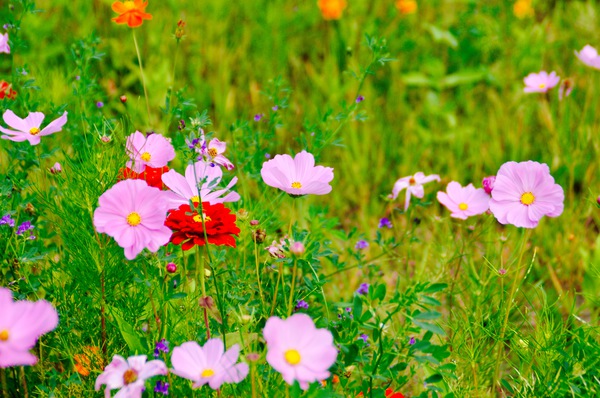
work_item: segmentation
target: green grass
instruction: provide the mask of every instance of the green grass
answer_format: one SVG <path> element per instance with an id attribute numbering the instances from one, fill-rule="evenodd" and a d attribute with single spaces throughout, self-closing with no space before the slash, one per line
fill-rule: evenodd
<path id="1" fill-rule="evenodd" d="M 585 45 L 600 46 L 600 6 L 593 1 L 535 2 L 535 18 L 516 19 L 510 1 L 421 1 L 417 15 L 400 16 L 392 1 L 353 1 L 340 21 L 323 21 L 315 1 L 150 1 L 147 11 L 155 17 L 135 30 L 143 62 L 151 112 L 149 121 L 131 29 L 111 23 L 110 1 L 81 2 L 16 0 L 1 4 L 0 23 L 11 23 L 11 55 L 0 54 L 0 80 L 11 81 L 18 94 L 16 101 L 0 100 L 0 110 L 43 111 L 50 120 L 67 109 L 70 119 L 62 132 L 45 138 L 39 146 L 0 140 L 0 213 L 13 212 L 18 222 L 33 220 L 37 240 L 27 241 L 0 225 L 0 286 L 9 286 L 20 299 L 47 298 L 58 308 L 61 324 L 34 349 L 41 362 L 24 370 L 30 396 L 93 396 L 94 379 L 103 370 L 97 362 L 88 377 L 74 371 L 74 357 L 88 346 L 105 347 L 100 356 L 152 354 L 154 343 L 164 336 L 173 347 L 187 340 L 206 340 L 198 276 L 204 266 L 172 246 L 128 262 L 112 238 L 95 232 L 91 218 L 100 195 L 112 185 L 125 161 L 124 138 L 136 130 L 157 132 L 171 138 L 179 155 L 169 166 L 182 172 L 188 160 L 183 151 L 194 118 L 206 109 L 213 124 L 204 129 L 226 142 L 242 200 L 229 206 L 238 213 L 240 233 L 236 250 L 212 246 L 208 294 L 215 298 L 222 323 L 210 317 L 212 334 L 243 345 L 242 358 L 253 351 L 262 355 L 245 382 L 224 387 L 221 396 L 251 396 L 253 377 L 257 396 L 354 397 L 360 392 L 380 398 L 388 385 L 406 396 L 482 397 L 503 396 L 593 397 L 599 395 L 598 340 L 600 267 L 598 197 L 600 72 L 583 65 L 573 54 Z M 289 388 L 266 363 L 261 332 L 269 315 L 287 316 L 293 259 L 273 260 L 263 248 L 287 233 L 306 244 L 294 297 L 310 303 L 309 314 L 333 333 L 341 351 L 332 370 L 341 383 L 311 387 L 303 396 L 297 386 Z M 565 212 L 557 219 L 544 218 L 528 235 L 487 215 L 454 221 L 434 197 L 450 181 L 479 186 L 483 177 L 495 174 L 503 162 L 530 160 L 547 163 L 557 183 L 565 189 Z M 294 200 L 263 183 L 259 173 L 266 154 L 298 153 L 304 148 L 317 156 L 317 163 L 335 168 L 332 194 Z M 395 203 L 386 199 L 396 179 L 419 171 L 442 176 L 442 182 L 425 185 L 426 197 L 402 212 L 403 193 Z M 523 94 L 523 76 L 542 69 L 575 79 L 573 94 L 559 102 L 556 88 L 547 95 Z M 9 398 L 24 396 L 19 368 L 6 370 Z M 192 396 L 190 384 L 171 375 L 171 396 Z M 252 219 L 268 234 L 265 242 L 254 245 Z M 178 45 L 173 35 L 179 18 L 186 22 L 184 38 Z M 368 298 L 353 294 L 361 282 L 372 283 Z M 58 160 L 66 171 L 57 177 L 46 171 Z M 377 229 L 380 217 L 390 217 L 394 229 Z M 167 261 L 178 263 L 178 274 L 165 275 Z M 360 238 L 371 244 L 364 252 L 353 248 Z M 193 396 L 217 396 L 205 386 Z M 369 336 L 369 347 L 356 340 L 362 332 Z M 100 323 L 102 307 L 106 315 L 105 338 Z M 156 325 L 152 305 L 156 306 L 162 323 Z M 259 123 L 252 118 L 260 112 L 266 115 Z M 183 118 L 187 129 L 177 130 Z"/>

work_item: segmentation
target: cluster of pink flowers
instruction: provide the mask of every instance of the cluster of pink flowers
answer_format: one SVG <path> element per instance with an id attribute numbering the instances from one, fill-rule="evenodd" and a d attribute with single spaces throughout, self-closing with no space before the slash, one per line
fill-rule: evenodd
<path id="1" fill-rule="evenodd" d="M 302 389 L 306 390 L 311 383 L 325 379 L 330 376 L 329 368 L 336 362 L 338 352 L 333 342 L 333 335 L 327 329 L 318 329 L 311 318 L 306 314 L 298 313 L 284 320 L 274 316 L 267 320 L 263 333 L 267 346 L 266 360 L 283 378 L 290 385 L 297 381 Z M 194 382 L 191 387 L 200 388 L 206 384 L 214 390 L 218 390 L 224 383 L 238 383 L 245 379 L 250 371 L 246 362 L 238 362 L 241 348 L 236 343 L 225 352 L 223 341 L 217 338 L 211 338 L 202 347 L 196 341 L 188 341 L 174 348 L 171 357 L 172 368 L 171 373 Z M 169 372 L 164 362 L 160 360 L 146 361 L 146 355 L 129 357 L 127 360 L 115 354 L 112 361 L 96 379 L 95 389 L 99 390 L 105 384 L 105 396 L 110 397 L 110 390 L 120 389 L 116 397 L 140 398 L 146 380 L 157 375 L 165 375 Z"/>

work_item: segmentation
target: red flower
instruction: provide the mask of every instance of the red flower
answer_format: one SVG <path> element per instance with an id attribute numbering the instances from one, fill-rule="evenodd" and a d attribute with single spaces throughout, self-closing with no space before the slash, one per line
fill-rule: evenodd
<path id="1" fill-rule="evenodd" d="M 201 246 L 205 245 L 202 217 L 198 212 L 199 206 L 192 210 L 188 204 L 184 204 L 177 209 L 169 211 L 165 224 L 169 228 L 174 231 L 171 237 L 170 242 L 176 245 L 182 244 L 182 250 L 189 250 L 195 245 Z M 227 208 L 221 203 L 212 205 L 207 202 L 203 202 L 202 206 L 206 228 L 206 233 L 208 238 L 208 242 L 215 245 L 223 245 L 236 247 L 236 242 L 233 235 L 239 235 L 240 229 L 235 225 L 236 216 Z"/>
<path id="2" fill-rule="evenodd" d="M 392 388 L 388 388 L 385 392 L 385 397 L 388 398 L 404 398 L 404 396 L 403 394 L 398 392 L 394 392 Z M 361 392 L 356 396 L 359 397 L 363 397 L 363 393 Z"/>
<path id="3" fill-rule="evenodd" d="M 6 98 L 11 100 L 16 98 L 17 92 L 12 89 L 12 85 L 3 80 L 1 81 L 0 82 L 0 100 Z"/>
<path id="4" fill-rule="evenodd" d="M 154 168 L 146 166 L 145 170 L 141 173 L 137 173 L 129 168 L 124 168 L 119 171 L 118 179 L 119 181 L 127 179 L 138 179 L 146 181 L 149 186 L 158 188 L 162 190 L 164 187 L 161 176 L 169 170 L 169 166 L 165 166 L 161 168 Z"/>
<path id="5" fill-rule="evenodd" d="M 127 24 L 128 26 L 133 28 L 141 26 L 144 20 L 152 20 L 152 15 L 144 11 L 149 2 L 144 2 L 141 0 L 136 0 L 132 1 L 128 0 L 124 2 L 116 1 L 112 4 L 112 10 L 120 15 L 112 19 L 112 20 L 118 24 Z"/>

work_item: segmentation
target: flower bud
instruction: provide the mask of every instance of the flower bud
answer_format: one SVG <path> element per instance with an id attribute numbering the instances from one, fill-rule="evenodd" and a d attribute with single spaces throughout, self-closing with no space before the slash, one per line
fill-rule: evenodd
<path id="1" fill-rule="evenodd" d="M 168 273 L 175 273 L 177 270 L 177 265 L 175 263 L 171 262 L 166 265 L 166 269 Z"/>
<path id="2" fill-rule="evenodd" d="M 305 247 L 303 243 L 295 241 L 296 242 L 291 243 L 290 248 L 290 252 L 295 255 L 297 256 L 301 256 L 305 251 Z"/>
<path id="3" fill-rule="evenodd" d="M 482 181 L 483 188 L 487 194 L 491 194 L 492 190 L 493 190 L 496 177 L 494 176 L 487 176 L 489 177 L 485 177 Z"/>
<path id="4" fill-rule="evenodd" d="M 121 95 L 119 98 L 122 103 L 125 104 L 127 101 L 127 97 L 125 95 Z"/>
<path id="5" fill-rule="evenodd" d="M 250 225 L 255 226 L 259 224 L 259 221 L 257 220 L 251 220 L 250 223 Z"/>
<path id="6" fill-rule="evenodd" d="M 53 174 L 58 174 L 62 172 L 62 168 L 60 164 L 61 163 L 56 162 L 53 166 L 53 167 L 50 168 L 50 172 Z"/>
<path id="7" fill-rule="evenodd" d="M 262 243 L 265 241 L 266 237 L 266 231 L 261 229 L 258 229 L 252 232 L 253 241 L 257 243 Z"/>

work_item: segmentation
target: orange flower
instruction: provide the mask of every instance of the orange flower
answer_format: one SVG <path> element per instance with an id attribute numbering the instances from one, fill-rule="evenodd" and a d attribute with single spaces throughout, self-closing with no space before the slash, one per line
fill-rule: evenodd
<path id="1" fill-rule="evenodd" d="M 513 8 L 513 12 L 516 17 L 520 19 L 526 18 L 534 15 L 534 11 L 531 2 L 532 4 L 531 0 L 519 0 L 514 3 Z"/>
<path id="2" fill-rule="evenodd" d="M 0 100 L 5 98 L 10 99 L 12 100 L 16 98 L 17 92 L 12 89 L 12 85 L 8 83 L 1 79 L 0 84 Z"/>
<path id="3" fill-rule="evenodd" d="M 318 0 L 317 4 L 321 12 L 324 19 L 329 20 L 336 20 L 340 19 L 344 10 L 347 6 L 346 0 Z"/>
<path id="4" fill-rule="evenodd" d="M 403 14 L 412 14 L 416 12 L 418 7 L 417 1 L 413 0 L 397 0 L 396 2 L 396 6 L 400 13 Z"/>
<path id="5" fill-rule="evenodd" d="M 126 0 L 125 2 L 115 1 L 112 5 L 112 10 L 120 15 L 112 20 L 119 24 L 126 24 L 132 28 L 141 26 L 144 19 L 151 20 L 153 15 L 144 12 L 149 2 L 144 2 L 141 0 Z"/>
<path id="6" fill-rule="evenodd" d="M 76 372 L 83 376 L 88 376 L 90 373 L 90 369 L 100 370 L 103 368 L 102 364 L 102 360 L 99 352 L 99 348 L 94 346 L 85 346 L 84 349 L 85 353 L 79 354 L 75 354 L 73 358 L 75 362 L 74 368 Z M 94 361 L 94 366 L 92 366 L 92 358 Z"/>

